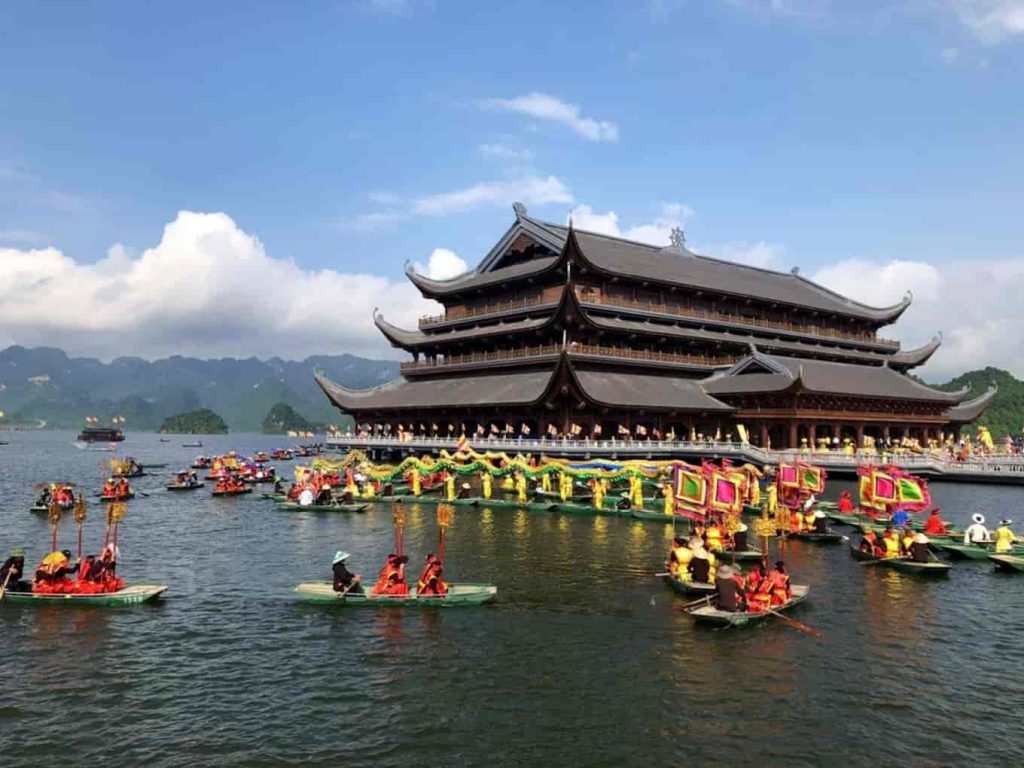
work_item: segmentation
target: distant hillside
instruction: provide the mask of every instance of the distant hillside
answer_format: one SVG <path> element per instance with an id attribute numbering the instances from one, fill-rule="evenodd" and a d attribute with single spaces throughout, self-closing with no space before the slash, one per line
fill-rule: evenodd
<path id="1" fill-rule="evenodd" d="M 972 387 L 969 399 L 978 396 L 986 392 L 993 382 L 999 389 L 992 403 L 976 424 L 987 426 L 994 436 L 1019 435 L 1024 427 L 1024 383 L 1002 369 L 988 367 L 984 369 L 967 372 L 944 384 L 934 385 L 936 389 L 949 390 L 957 390 L 968 384 Z"/>
<path id="2" fill-rule="evenodd" d="M 324 425 L 311 422 L 289 405 L 283 402 L 279 402 L 272 407 L 262 422 L 261 431 L 265 434 L 282 434 L 291 431 L 321 431 Z"/>
<path id="3" fill-rule="evenodd" d="M 158 431 L 167 434 L 224 434 L 228 432 L 227 424 L 219 415 L 208 409 L 203 408 L 170 417 L 164 421 Z"/>
<path id="4" fill-rule="evenodd" d="M 316 356 L 300 361 L 241 359 L 202 360 L 177 356 L 150 362 L 137 358 L 118 358 L 106 364 L 92 358 L 72 358 L 59 349 L 12 346 L 0 352 L 0 410 L 6 413 L 6 423 L 45 421 L 50 428 L 80 428 L 86 416 L 95 416 L 104 421 L 115 415 L 126 417 L 125 430 L 155 431 L 168 417 L 206 407 L 222 416 L 232 431 L 260 431 L 264 417 L 273 406 L 282 401 L 313 422 L 345 426 L 346 419 L 330 405 L 312 377 L 318 369 L 337 382 L 352 388 L 374 387 L 398 376 L 398 367 L 395 361 L 371 360 L 350 355 Z"/>

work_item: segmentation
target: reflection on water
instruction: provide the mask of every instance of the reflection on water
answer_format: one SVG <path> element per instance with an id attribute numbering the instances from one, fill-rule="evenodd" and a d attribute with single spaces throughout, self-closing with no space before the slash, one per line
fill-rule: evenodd
<path id="1" fill-rule="evenodd" d="M 856 765 L 1019 764 L 1019 717 L 1008 703 L 1024 700 L 1024 678 L 1015 672 L 1024 625 L 1024 578 L 996 576 L 986 563 L 958 563 L 948 579 L 930 581 L 856 563 L 845 549 L 792 541 L 781 552 L 796 582 L 811 585 L 811 598 L 793 616 L 825 634 L 822 644 L 776 621 L 740 631 L 699 629 L 679 608 L 685 602 L 657 579 L 673 533 L 673 526 L 626 519 L 457 506 L 447 538 L 447 579 L 497 583 L 500 601 L 490 608 L 440 611 L 324 608 L 297 603 L 290 589 L 299 581 L 328 580 L 335 549 L 351 551 L 350 567 L 372 581 L 393 544 L 392 507 L 376 503 L 364 514 L 285 513 L 255 496 L 220 500 L 199 493 L 183 498 L 160 491 L 161 477 L 139 482 L 153 497 L 132 502 L 122 529 L 122 573 L 135 580 L 166 582 L 172 589 L 159 607 L 112 611 L 0 605 L 2 754 L 16 765 L 38 765 L 69 757 L 109 765 L 419 765 L 667 765 L 712 764 L 817 765 L 840 760 Z M 71 435 L 17 433 L 3 458 L 0 546 L 27 545 L 31 559 L 43 555 L 47 524 L 26 513 L 33 482 L 48 479 L 57 456 L 62 477 L 96 488 L 101 478 L 94 455 L 70 448 Z M 962 525 L 974 509 L 997 510 L 1020 505 L 1021 490 L 936 484 L 932 489 L 945 514 Z M 414 577 L 425 553 L 437 547 L 436 507 L 409 503 L 404 538 Z M 183 466 L 194 452 L 133 434 L 123 452 Z M 273 449 L 280 439 L 236 435 L 205 439 L 205 451 Z M 102 517 L 94 512 L 85 525 L 87 550 L 102 539 Z M 834 498 L 849 484 L 832 483 L 827 496 Z M 66 527 L 61 541 L 72 544 L 73 526 Z"/>

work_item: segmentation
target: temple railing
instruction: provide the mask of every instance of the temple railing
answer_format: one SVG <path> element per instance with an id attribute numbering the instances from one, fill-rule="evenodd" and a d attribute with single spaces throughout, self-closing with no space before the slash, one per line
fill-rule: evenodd
<path id="1" fill-rule="evenodd" d="M 652 362 L 697 366 L 710 368 L 730 365 L 736 362 L 737 356 L 726 356 L 696 355 L 668 352 L 576 343 L 574 342 L 567 347 L 557 344 L 523 347 L 514 349 L 454 355 L 435 360 L 406 361 L 400 364 L 400 370 L 404 372 L 425 370 L 545 356 L 557 354 L 564 349 L 571 354 L 586 355 Z"/>
<path id="2" fill-rule="evenodd" d="M 813 336 L 863 343 L 869 343 L 887 347 L 895 350 L 899 349 L 899 342 L 878 337 L 870 333 L 857 333 L 840 331 L 829 327 L 803 325 L 783 321 L 751 317 L 730 313 L 684 307 L 679 305 L 649 302 L 592 293 L 578 292 L 579 299 L 586 303 L 596 304 L 717 322 L 721 322 L 781 330 Z"/>
<path id="3" fill-rule="evenodd" d="M 442 314 L 420 316 L 418 323 L 420 328 L 445 322 L 468 319 L 524 309 L 542 305 L 550 302 L 544 298 L 543 293 L 539 292 L 534 296 L 512 301 L 492 303 L 470 307 L 452 307 Z"/>

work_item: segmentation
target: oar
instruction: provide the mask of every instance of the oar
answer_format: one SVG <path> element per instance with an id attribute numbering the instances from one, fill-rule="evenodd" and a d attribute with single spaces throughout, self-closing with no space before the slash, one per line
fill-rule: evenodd
<path id="1" fill-rule="evenodd" d="M 795 629 L 811 636 L 818 640 L 822 640 L 823 636 L 821 632 L 809 626 L 795 620 L 769 607 L 766 611 L 782 620 L 785 623 Z"/>
<path id="2" fill-rule="evenodd" d="M 8 572 L 5 577 L 3 585 L 0 588 L 0 602 L 2 602 L 5 596 L 7 588 L 12 572 L 12 570 L 8 570 Z"/>

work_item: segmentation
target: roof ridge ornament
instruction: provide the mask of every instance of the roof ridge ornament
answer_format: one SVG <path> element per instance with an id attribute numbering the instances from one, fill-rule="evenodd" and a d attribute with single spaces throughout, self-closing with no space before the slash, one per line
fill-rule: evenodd
<path id="1" fill-rule="evenodd" d="M 517 219 L 517 220 L 525 218 L 527 215 L 527 207 L 521 202 L 517 201 L 513 203 L 513 210 Z"/>
<path id="2" fill-rule="evenodd" d="M 800 268 L 798 264 L 791 269 L 791 274 L 795 276 L 800 276 Z"/>
<path id="3" fill-rule="evenodd" d="M 685 253 L 686 239 L 685 232 L 683 228 L 677 225 L 672 228 L 670 234 L 670 248 L 678 253 L 682 254 Z"/>

